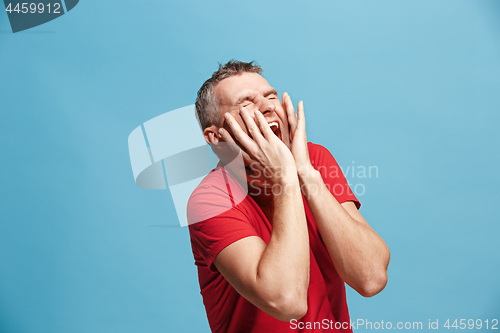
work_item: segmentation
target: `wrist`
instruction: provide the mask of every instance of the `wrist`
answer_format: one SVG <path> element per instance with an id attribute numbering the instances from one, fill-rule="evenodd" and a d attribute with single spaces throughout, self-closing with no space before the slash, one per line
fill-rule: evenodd
<path id="1" fill-rule="evenodd" d="M 324 182 L 320 172 L 314 169 L 306 173 L 301 174 L 301 177 L 299 177 L 300 187 L 302 193 L 308 202 L 313 197 L 319 195 L 322 191 L 324 186 Z"/>
<path id="2" fill-rule="evenodd" d="M 294 167 L 292 172 L 291 173 L 289 169 L 288 172 L 283 172 L 277 179 L 275 183 L 280 185 L 283 186 L 288 186 L 292 185 L 299 184 L 299 182 L 296 169 Z"/>
<path id="3" fill-rule="evenodd" d="M 297 172 L 298 178 L 301 184 L 304 184 L 309 182 L 318 178 L 318 177 L 321 178 L 321 174 L 310 164 L 305 166 L 297 167 Z"/>

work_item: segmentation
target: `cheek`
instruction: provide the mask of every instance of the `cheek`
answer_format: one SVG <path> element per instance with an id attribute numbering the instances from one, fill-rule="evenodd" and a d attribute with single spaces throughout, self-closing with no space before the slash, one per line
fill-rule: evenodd
<path id="1" fill-rule="evenodd" d="M 239 111 L 235 111 L 237 112 L 231 112 L 231 114 L 241 129 L 241 130 L 247 134 L 248 134 L 248 132 L 244 121 L 242 117 L 240 116 Z M 225 121 L 223 126 L 234 138 L 234 134 L 233 132 L 227 123 Z"/>
<path id="2" fill-rule="evenodd" d="M 287 118 L 285 114 L 284 110 L 277 109 L 276 112 L 277 115 L 281 120 L 284 124 L 287 124 L 288 123 Z"/>
<path id="3" fill-rule="evenodd" d="M 248 134 L 248 131 L 245 123 L 243 119 L 241 117 L 238 119 L 238 123 L 240 127 L 244 133 Z"/>
<path id="4" fill-rule="evenodd" d="M 288 119 L 284 111 L 282 110 L 277 110 L 276 113 L 277 115 L 281 120 L 284 126 L 283 127 L 285 128 L 282 128 L 282 133 L 288 135 L 289 127 L 288 123 Z"/>

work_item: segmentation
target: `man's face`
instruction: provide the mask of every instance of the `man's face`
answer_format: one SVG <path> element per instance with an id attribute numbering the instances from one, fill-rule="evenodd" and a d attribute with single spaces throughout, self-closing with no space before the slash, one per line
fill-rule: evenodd
<path id="1" fill-rule="evenodd" d="M 243 106 L 255 121 L 255 116 L 254 111 L 259 110 L 264 116 L 274 134 L 290 149 L 290 141 L 288 123 L 287 117 L 283 106 L 276 92 L 261 75 L 254 73 L 243 73 L 220 81 L 215 87 L 214 93 L 218 104 L 221 118 L 224 119 L 223 115 L 227 112 L 231 114 L 245 133 L 249 133 L 244 121 L 238 112 Z M 247 181 L 251 183 L 252 186 L 260 188 L 268 188 L 269 184 L 264 175 L 253 172 L 249 166 L 245 165 Z M 225 121 L 220 125 L 230 133 L 237 144 L 244 149 L 237 141 L 227 123 Z"/>
<path id="2" fill-rule="evenodd" d="M 230 113 L 236 120 L 244 132 L 248 134 L 248 131 L 244 122 L 239 113 L 239 109 L 244 106 L 247 111 L 255 121 L 254 111 L 258 110 L 261 111 L 274 133 L 290 148 L 290 143 L 288 127 L 288 123 L 284 109 L 275 89 L 271 87 L 267 81 L 261 75 L 254 73 L 243 73 L 220 81 L 215 87 L 215 95 L 219 108 L 220 115 L 222 119 L 226 112 Z M 224 121 L 223 126 L 230 133 L 232 133 L 228 125 Z"/>

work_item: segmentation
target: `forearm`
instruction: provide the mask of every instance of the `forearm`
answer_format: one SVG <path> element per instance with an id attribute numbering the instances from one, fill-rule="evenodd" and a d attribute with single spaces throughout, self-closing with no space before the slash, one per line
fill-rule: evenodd
<path id="1" fill-rule="evenodd" d="M 380 236 L 364 221 L 358 221 L 349 214 L 328 190 L 319 172 L 315 170 L 306 173 L 300 177 L 302 190 L 317 224 L 319 232 L 325 244 L 336 269 L 342 279 L 363 296 L 372 296 L 383 289 L 387 280 L 387 268 L 389 260 L 389 251 L 387 246 Z"/>
<path id="2" fill-rule="evenodd" d="M 264 251 L 258 265 L 257 272 L 257 284 L 261 287 L 261 291 L 267 296 L 270 302 L 270 311 L 281 312 L 275 317 L 288 320 L 300 313 L 307 311 L 307 291 L 309 283 L 310 258 L 309 243 L 309 238 L 303 203 L 298 180 L 296 176 L 288 180 L 283 180 L 281 184 L 281 195 L 274 195 L 274 208 L 271 238 Z"/>

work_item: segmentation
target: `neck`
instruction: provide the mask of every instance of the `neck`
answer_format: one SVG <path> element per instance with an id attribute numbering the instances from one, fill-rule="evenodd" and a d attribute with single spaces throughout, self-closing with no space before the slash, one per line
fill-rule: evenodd
<path id="1" fill-rule="evenodd" d="M 255 194 L 251 190 L 249 194 L 254 200 L 261 209 L 264 214 L 268 220 L 271 224 L 272 225 L 274 209 L 274 204 L 273 195 L 271 191 L 266 191 L 265 189 L 261 189 L 261 191 L 256 191 L 259 193 Z"/>

